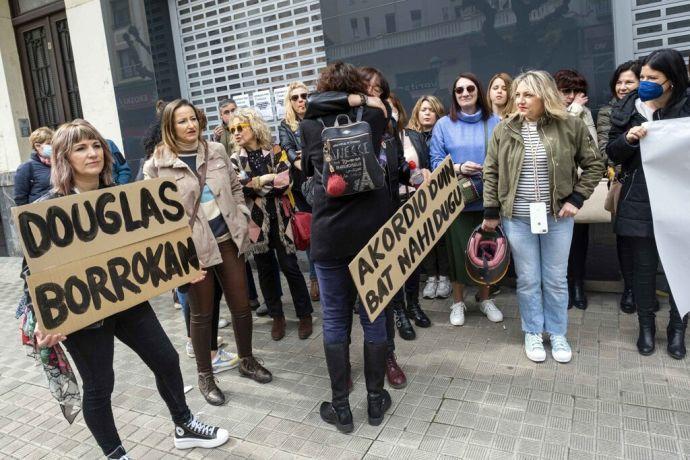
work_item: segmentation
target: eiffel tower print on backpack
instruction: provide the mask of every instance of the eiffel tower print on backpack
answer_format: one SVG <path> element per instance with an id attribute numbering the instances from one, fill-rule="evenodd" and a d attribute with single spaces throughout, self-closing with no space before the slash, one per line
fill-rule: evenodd
<path id="1" fill-rule="evenodd" d="M 361 106 L 357 111 L 356 121 L 352 122 L 348 115 L 342 114 L 337 117 L 334 126 L 328 128 L 320 117 L 319 119 L 324 127 L 321 134 L 324 147 L 323 183 L 328 197 L 336 197 L 356 194 L 379 189 L 385 185 L 385 174 L 375 155 L 371 134 L 371 129 L 369 124 L 361 119 L 363 111 Z M 348 120 L 343 125 L 340 120 Z"/>

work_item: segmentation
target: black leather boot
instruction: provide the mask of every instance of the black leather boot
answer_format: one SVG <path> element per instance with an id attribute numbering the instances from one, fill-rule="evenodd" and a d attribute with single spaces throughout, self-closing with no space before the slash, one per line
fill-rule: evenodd
<path id="1" fill-rule="evenodd" d="M 688 314 L 682 320 L 676 307 L 672 305 L 671 309 L 670 320 L 667 329 L 667 337 L 668 341 L 667 346 L 667 350 L 671 357 L 675 359 L 682 359 L 686 356 L 685 335 L 688 323 Z"/>
<path id="2" fill-rule="evenodd" d="M 621 311 L 625 313 L 630 314 L 634 313 L 636 310 L 632 288 L 625 288 L 621 296 L 620 303 L 620 307 Z"/>
<path id="3" fill-rule="evenodd" d="M 320 409 L 320 417 L 326 422 L 336 426 L 339 432 L 349 433 L 354 430 L 353 420 L 348 398 L 349 392 L 348 386 L 349 370 L 349 347 L 347 343 L 337 343 L 333 344 L 324 344 L 325 355 L 331 384 L 332 394 L 332 402 L 322 402 Z"/>
<path id="4" fill-rule="evenodd" d="M 407 317 L 414 320 L 416 326 L 424 328 L 427 328 L 431 326 L 431 321 L 422 309 L 419 303 L 419 300 L 408 296 L 407 299 L 406 313 Z"/>
<path id="5" fill-rule="evenodd" d="M 637 347 L 640 354 L 646 356 L 651 355 L 655 349 L 655 335 L 656 331 L 655 322 L 655 317 L 652 315 L 640 316 L 640 312 L 638 310 L 639 330 L 639 336 L 637 342 Z"/>
<path id="6" fill-rule="evenodd" d="M 580 280 L 573 280 L 572 297 L 572 305 L 577 308 L 582 310 L 586 310 L 588 305 L 588 301 L 585 292 L 584 287 L 583 280 L 579 279 Z"/>
<path id="7" fill-rule="evenodd" d="M 416 334 L 412 325 L 409 319 L 403 310 L 402 305 L 397 304 L 392 306 L 394 315 L 395 323 L 399 336 L 404 340 L 413 340 L 416 338 Z"/>
<path id="8" fill-rule="evenodd" d="M 366 342 L 364 344 L 364 369 L 367 391 L 368 413 L 368 421 L 370 425 L 377 426 L 381 424 L 383 420 L 385 412 L 390 408 L 392 403 L 390 395 L 383 387 L 384 383 L 386 366 L 385 362 L 388 349 L 387 343 L 383 342 L 377 344 Z"/>

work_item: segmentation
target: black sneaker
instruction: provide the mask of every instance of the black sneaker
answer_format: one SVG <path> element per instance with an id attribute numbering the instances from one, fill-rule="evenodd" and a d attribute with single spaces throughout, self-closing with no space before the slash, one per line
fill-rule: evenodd
<path id="1" fill-rule="evenodd" d="M 189 421 L 184 424 L 175 426 L 174 439 L 174 444 L 177 449 L 188 449 L 197 447 L 208 448 L 212 448 L 217 447 L 225 443 L 229 438 L 229 434 L 227 430 L 206 424 L 200 421 L 193 415 Z"/>

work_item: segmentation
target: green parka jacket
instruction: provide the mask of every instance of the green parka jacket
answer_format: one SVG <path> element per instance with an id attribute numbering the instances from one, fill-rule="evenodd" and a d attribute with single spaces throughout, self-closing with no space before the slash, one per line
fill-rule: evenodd
<path id="1" fill-rule="evenodd" d="M 551 200 L 553 213 L 556 217 L 564 203 L 568 202 L 580 208 L 602 178 L 605 167 L 604 160 L 591 137 L 587 127 L 579 117 L 569 116 L 565 119 L 558 119 L 544 116 L 538 122 L 537 129 L 548 156 Z M 521 131 L 523 121 L 518 114 L 504 120 L 494 129 L 483 168 L 485 219 L 495 219 L 501 216 L 512 217 L 513 206 L 518 182 L 521 172 L 525 149 Z M 578 167 L 582 169 L 582 173 L 578 176 Z"/>

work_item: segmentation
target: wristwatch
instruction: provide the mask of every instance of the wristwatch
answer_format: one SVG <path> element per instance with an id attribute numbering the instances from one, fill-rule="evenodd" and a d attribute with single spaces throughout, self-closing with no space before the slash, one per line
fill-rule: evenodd
<path id="1" fill-rule="evenodd" d="M 361 106 L 366 106 L 367 104 L 367 95 L 366 95 L 362 93 L 359 94 L 361 101 Z"/>

